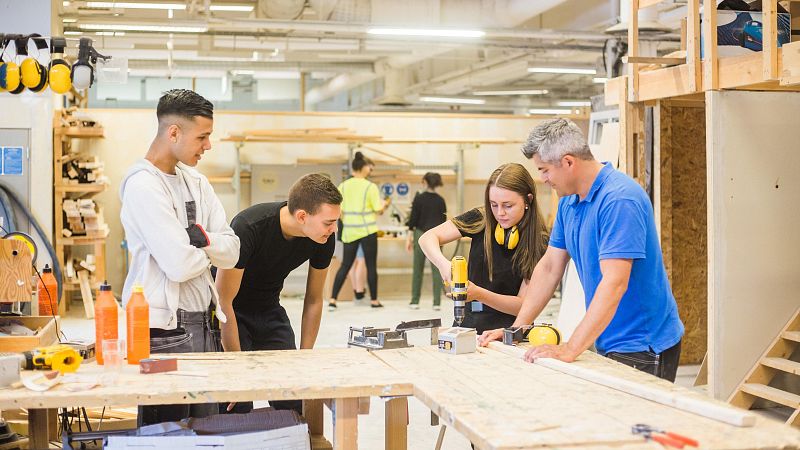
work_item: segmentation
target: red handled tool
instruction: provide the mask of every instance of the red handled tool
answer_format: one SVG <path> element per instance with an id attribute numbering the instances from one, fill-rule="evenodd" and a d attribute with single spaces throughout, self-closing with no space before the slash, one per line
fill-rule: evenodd
<path id="1" fill-rule="evenodd" d="M 632 434 L 641 434 L 646 439 L 650 439 L 661 444 L 666 447 L 682 449 L 686 446 L 695 447 L 699 446 L 699 442 L 693 439 L 676 433 L 658 429 L 645 424 L 637 424 L 632 427 Z"/>

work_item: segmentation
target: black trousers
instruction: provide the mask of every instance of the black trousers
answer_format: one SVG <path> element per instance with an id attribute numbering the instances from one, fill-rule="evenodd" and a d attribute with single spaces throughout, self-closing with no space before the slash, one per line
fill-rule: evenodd
<path id="1" fill-rule="evenodd" d="M 241 351 L 278 350 L 296 350 L 295 335 L 285 309 L 279 303 L 259 310 L 235 310 L 239 336 Z M 296 400 L 287 401 L 269 401 L 271 407 L 281 410 L 293 410 L 302 415 L 302 401 Z M 238 402 L 231 413 L 249 413 L 253 408 L 253 402 Z M 227 404 L 220 404 L 220 410 L 225 411 Z"/>
<path id="2" fill-rule="evenodd" d="M 605 356 L 621 363 L 671 382 L 675 382 L 681 350 L 681 340 L 676 345 L 658 354 L 651 351 L 628 353 L 608 352 Z"/>
<path id="3" fill-rule="evenodd" d="M 370 292 L 370 296 L 373 301 L 378 299 L 377 253 L 378 242 L 377 237 L 377 232 L 360 239 L 349 243 L 344 243 L 343 256 L 342 264 L 336 274 L 332 291 L 332 299 L 336 299 L 345 280 L 355 260 L 359 245 L 362 247 L 364 254 L 367 271 L 367 281 Z"/>

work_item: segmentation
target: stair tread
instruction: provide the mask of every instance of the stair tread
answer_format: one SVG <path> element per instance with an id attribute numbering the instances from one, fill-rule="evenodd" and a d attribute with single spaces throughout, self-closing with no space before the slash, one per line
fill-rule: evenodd
<path id="1" fill-rule="evenodd" d="M 765 357 L 761 362 L 763 365 L 789 373 L 800 375 L 800 362 L 793 361 L 788 359 L 775 357 Z"/>
<path id="2" fill-rule="evenodd" d="M 800 395 L 794 394 L 790 392 L 780 390 L 766 385 L 754 383 L 746 383 L 741 386 L 741 391 L 757 397 L 769 400 L 795 409 L 800 408 Z"/>
<path id="3" fill-rule="evenodd" d="M 800 342 L 800 331 L 784 331 L 781 336 L 785 339 L 790 340 L 797 342 Z"/>

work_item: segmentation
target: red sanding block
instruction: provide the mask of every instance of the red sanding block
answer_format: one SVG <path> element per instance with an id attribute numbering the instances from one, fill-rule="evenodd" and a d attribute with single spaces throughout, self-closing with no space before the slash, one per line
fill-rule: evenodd
<path id="1" fill-rule="evenodd" d="M 167 372 L 176 371 L 178 367 L 177 358 L 163 358 L 155 359 L 151 358 L 149 359 L 144 359 L 140 360 L 140 373 L 145 374 L 162 373 Z"/>

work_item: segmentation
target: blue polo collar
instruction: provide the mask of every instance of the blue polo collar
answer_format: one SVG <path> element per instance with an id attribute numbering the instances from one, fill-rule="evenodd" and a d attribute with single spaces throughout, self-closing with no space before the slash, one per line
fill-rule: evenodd
<path id="1" fill-rule="evenodd" d="M 586 197 L 583 201 L 586 202 L 592 202 L 597 193 L 598 192 L 614 169 L 609 162 L 603 162 L 603 167 L 596 177 Z M 567 205 L 572 206 L 579 202 L 579 194 L 573 194 Z"/>

